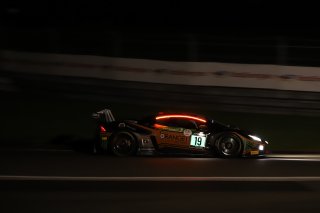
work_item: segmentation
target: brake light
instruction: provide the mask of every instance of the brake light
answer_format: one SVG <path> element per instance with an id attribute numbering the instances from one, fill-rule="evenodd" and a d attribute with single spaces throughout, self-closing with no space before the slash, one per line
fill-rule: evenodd
<path id="1" fill-rule="evenodd" d="M 100 132 L 106 132 L 106 129 L 102 126 L 100 126 Z"/>

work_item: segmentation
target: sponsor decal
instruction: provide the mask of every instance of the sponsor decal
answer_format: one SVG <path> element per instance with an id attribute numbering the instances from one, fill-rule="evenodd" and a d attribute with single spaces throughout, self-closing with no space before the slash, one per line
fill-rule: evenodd
<path id="1" fill-rule="evenodd" d="M 188 137 L 191 136 L 192 132 L 190 129 L 185 129 L 183 132 L 184 136 Z"/>
<path id="2" fill-rule="evenodd" d="M 258 155 L 259 153 L 259 151 L 251 151 L 250 154 L 253 155 Z"/>
<path id="3" fill-rule="evenodd" d="M 165 130 L 176 132 L 182 132 L 183 130 L 183 128 L 175 127 L 166 127 Z"/>
<path id="4" fill-rule="evenodd" d="M 162 141 L 162 142 L 167 143 L 185 143 L 187 141 L 187 137 L 185 137 L 185 136 L 178 133 L 171 132 L 173 133 L 167 132 L 161 132 L 160 137 Z"/>

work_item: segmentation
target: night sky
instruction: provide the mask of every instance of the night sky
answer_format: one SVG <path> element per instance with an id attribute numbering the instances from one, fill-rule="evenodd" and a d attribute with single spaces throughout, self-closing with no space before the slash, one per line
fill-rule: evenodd
<path id="1" fill-rule="evenodd" d="M 80 26 L 87 27 L 103 27 L 113 29 L 144 30 L 156 30 L 202 32 L 214 32 L 223 31 L 227 32 L 260 33 L 318 33 L 320 16 L 316 5 L 310 4 L 293 3 L 288 1 L 281 1 L 284 3 L 272 3 L 272 1 L 223 1 L 223 3 L 218 1 L 184 1 L 107 1 L 69 2 L 71 1 L 60 2 L 52 1 L 32 4 L 32 2 L 17 3 L 10 1 L 4 3 L 1 9 L 2 24 L 9 26 L 34 26 L 41 27 L 52 26 L 59 27 L 63 26 L 72 27 Z"/>

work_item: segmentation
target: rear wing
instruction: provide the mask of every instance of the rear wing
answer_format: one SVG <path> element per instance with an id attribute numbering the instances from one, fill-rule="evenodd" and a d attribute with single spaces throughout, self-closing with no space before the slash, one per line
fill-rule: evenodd
<path id="1" fill-rule="evenodd" d="M 116 121 L 115 120 L 115 119 L 110 109 L 105 109 L 100 111 L 99 111 L 92 114 L 92 117 L 95 119 L 101 121 L 99 122 L 104 122 L 108 123 Z"/>

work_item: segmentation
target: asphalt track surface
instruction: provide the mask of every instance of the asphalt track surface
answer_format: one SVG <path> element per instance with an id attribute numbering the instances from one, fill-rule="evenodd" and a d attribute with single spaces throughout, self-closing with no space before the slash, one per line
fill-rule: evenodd
<path id="1" fill-rule="evenodd" d="M 320 212 L 320 155 L 271 155 L 265 158 L 257 159 L 227 159 L 192 157 L 147 157 L 119 158 L 112 156 L 97 156 L 86 153 L 69 150 L 0 150 L 0 212 L 217 212 Z"/>

